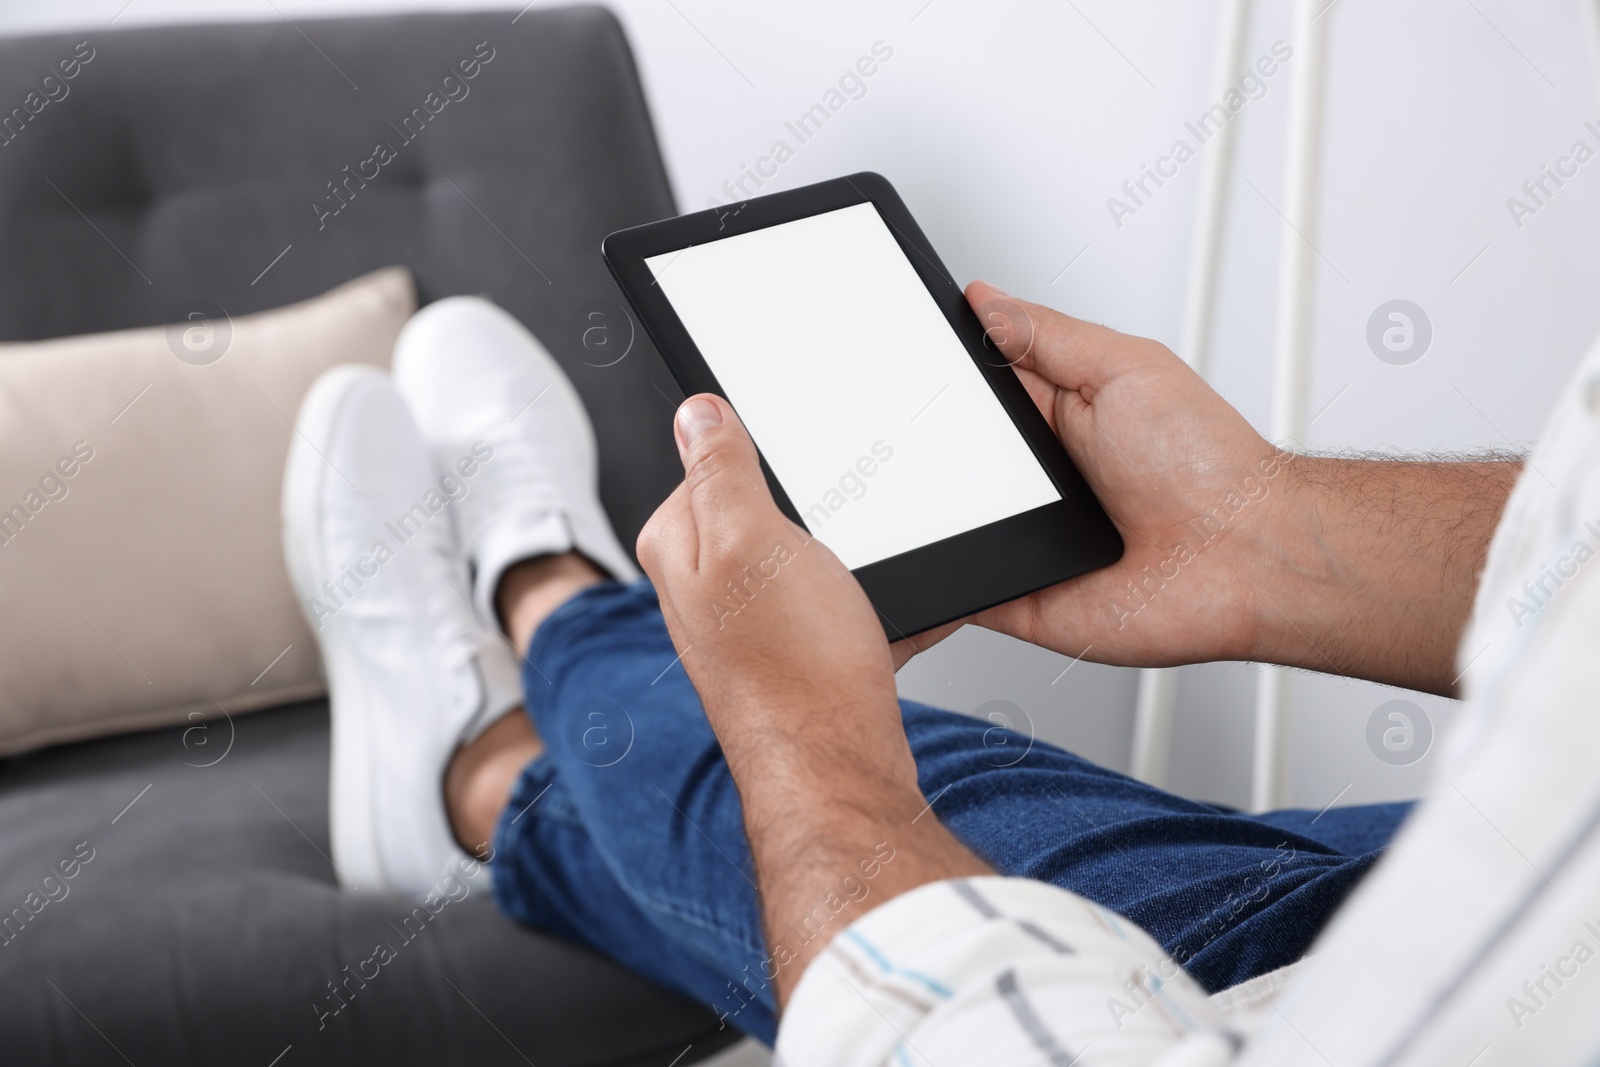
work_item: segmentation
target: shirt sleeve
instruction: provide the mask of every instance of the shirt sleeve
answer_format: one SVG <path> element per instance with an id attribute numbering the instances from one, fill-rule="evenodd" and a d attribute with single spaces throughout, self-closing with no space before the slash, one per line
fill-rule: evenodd
<path id="1" fill-rule="evenodd" d="M 1215 1067 L 1233 1062 L 1244 1042 L 1199 986 L 1142 930 L 1078 895 L 1030 879 L 987 877 L 934 882 L 885 902 L 846 928 L 808 966 L 787 1008 L 775 1048 L 780 1067 L 1020 1067 L 1034 1064 L 1056 1067 Z"/>

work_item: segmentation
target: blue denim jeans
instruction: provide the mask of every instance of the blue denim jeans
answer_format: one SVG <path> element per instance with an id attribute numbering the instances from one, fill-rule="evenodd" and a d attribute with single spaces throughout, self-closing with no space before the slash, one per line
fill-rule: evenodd
<path id="1" fill-rule="evenodd" d="M 547 747 L 523 772 L 496 832 L 491 869 L 499 907 L 516 920 L 592 947 L 646 977 L 710 1006 L 729 1024 L 771 1044 L 776 1021 L 753 868 L 737 794 L 714 735 L 670 642 L 651 586 L 593 586 L 558 609 L 535 634 L 523 668 L 528 710 Z M 1297 960 L 1392 837 L 1410 805 L 1391 804 L 1249 816 L 1168 794 L 981 719 L 902 701 L 903 721 L 933 816 L 1000 873 L 1039 879 L 1085 896 L 1141 925 L 1208 991 L 1222 989 Z M 806 936 L 831 936 L 835 929 L 806 929 Z"/>

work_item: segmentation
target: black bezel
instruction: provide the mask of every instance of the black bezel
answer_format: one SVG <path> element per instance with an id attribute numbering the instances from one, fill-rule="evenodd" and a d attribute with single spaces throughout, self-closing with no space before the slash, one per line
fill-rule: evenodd
<path id="1" fill-rule="evenodd" d="M 865 172 L 611 233 L 601 245 L 606 264 L 683 392 L 726 394 L 644 261 L 649 257 L 858 204 L 873 204 L 1001 403 L 1058 490 L 1061 500 L 854 570 L 891 640 L 914 634 L 1118 561 L 1124 551 L 1121 537 L 1043 418 L 1011 366 L 986 344 L 983 326 L 891 184 L 877 173 Z M 780 510 L 804 529 L 804 522 L 762 456 L 762 467 Z"/>

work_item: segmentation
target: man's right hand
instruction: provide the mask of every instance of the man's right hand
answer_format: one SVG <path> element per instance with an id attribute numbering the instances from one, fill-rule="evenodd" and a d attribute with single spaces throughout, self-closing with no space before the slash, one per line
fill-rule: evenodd
<path id="1" fill-rule="evenodd" d="M 1245 657 L 1254 646 L 1261 604 L 1248 579 L 1284 534 L 1279 514 L 1288 457 L 1277 450 L 1179 358 L 1158 342 L 1126 335 L 1015 298 L 977 281 L 966 292 L 992 340 L 1015 370 L 1124 538 L 1126 551 L 1118 563 L 983 613 L 974 621 L 1066 654 L 1126 665 L 1163 665 Z"/>
<path id="2" fill-rule="evenodd" d="M 1161 344 L 1089 324 L 975 281 L 967 290 L 968 299 L 1120 531 L 1127 547 L 1119 563 L 981 613 L 970 621 L 1067 654 L 1120 665 L 1155 666 L 1230 659 L 1274 662 L 1446 693 L 1453 689 L 1454 654 L 1493 529 L 1520 464 L 1504 461 L 1453 463 L 1346 460 L 1302 456 L 1275 448 L 1191 369 Z"/>

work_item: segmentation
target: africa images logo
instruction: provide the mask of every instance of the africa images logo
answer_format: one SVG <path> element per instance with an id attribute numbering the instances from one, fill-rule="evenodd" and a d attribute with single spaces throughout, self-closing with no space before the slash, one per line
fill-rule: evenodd
<path id="1" fill-rule="evenodd" d="M 1379 705 L 1370 716 L 1366 728 L 1366 738 L 1369 749 L 1378 759 L 1392 766 L 1408 766 L 1421 760 L 1431 748 L 1433 733 L 1431 719 L 1419 705 L 1407 699 L 1394 699 Z"/>

